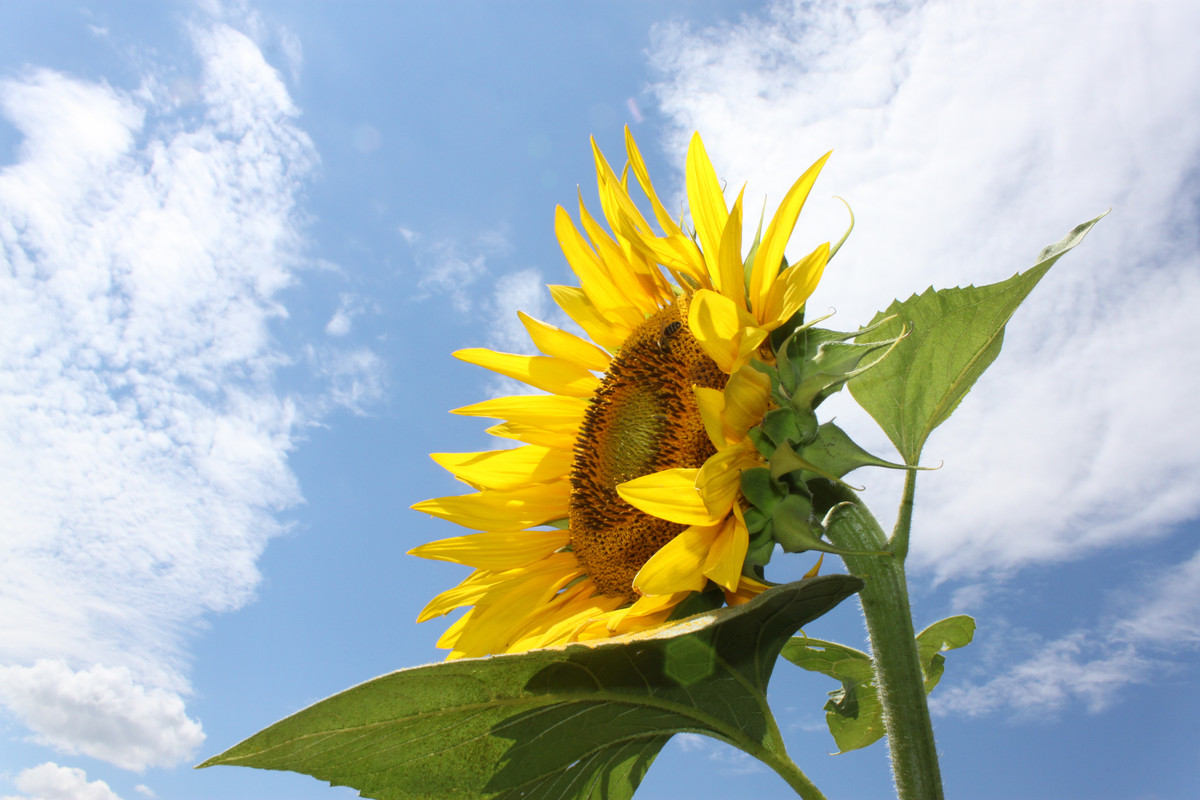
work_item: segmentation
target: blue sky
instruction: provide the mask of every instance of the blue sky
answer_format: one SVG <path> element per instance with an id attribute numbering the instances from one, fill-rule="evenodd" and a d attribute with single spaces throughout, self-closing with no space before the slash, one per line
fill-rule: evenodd
<path id="1" fill-rule="evenodd" d="M 1199 301 L 1200 11 L 1190 2 L 1006 3 L 259 3 L 2 3 L 0 7 L 0 640 L 0 799 L 319 798 L 354 796 L 300 775 L 190 766 L 317 699 L 384 672 L 439 659 L 440 622 L 412 622 L 428 598 L 462 578 L 462 570 L 405 556 L 407 548 L 457 532 L 407 509 L 414 501 L 459 491 L 425 454 L 489 448 L 480 423 L 445 412 L 507 388 L 448 354 L 469 345 L 525 352 L 515 310 L 562 322 L 542 285 L 572 282 L 553 235 L 553 208 L 595 196 L 589 135 L 618 163 L 623 125 L 631 125 L 662 195 L 681 206 L 686 140 L 699 129 L 720 175 L 770 210 L 800 170 L 834 149 L 793 243 L 797 254 L 843 232 L 847 198 L 858 224 L 810 304 L 849 327 L 911 291 L 1007 278 L 1077 223 L 1113 208 L 1080 248 L 1055 267 L 1011 324 L 1003 355 L 924 451 L 938 470 L 920 479 L 912 561 L 917 626 L 956 612 L 979 618 L 977 642 L 953 654 L 932 703 L 950 796 L 1185 799 L 1200 780 L 1200 652 L 1200 415 L 1200 357 L 1189 338 Z M 820 710 L 830 683 L 781 664 L 771 688 L 792 755 L 832 798 L 886 797 L 891 786 L 881 746 L 835 758 Z M 779 778 L 724 745 L 692 736 L 675 738 L 652 768 L 639 797 L 789 796 Z M 846 397 L 827 406 L 860 441 L 885 454 L 888 444 Z M 809 633 L 861 645 L 862 626 L 849 603 Z M 899 490 L 892 475 L 867 475 L 867 501 L 889 519 Z M 783 580 L 808 568 L 797 562 L 772 573 Z"/>

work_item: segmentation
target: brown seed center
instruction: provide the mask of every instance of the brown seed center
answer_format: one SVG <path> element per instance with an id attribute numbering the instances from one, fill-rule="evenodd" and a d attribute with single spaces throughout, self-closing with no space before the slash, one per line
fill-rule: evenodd
<path id="1" fill-rule="evenodd" d="M 572 548 L 602 593 L 633 600 L 632 578 L 651 556 L 685 527 L 642 513 L 622 500 L 614 489 L 618 484 L 650 473 L 673 468 L 697 468 L 715 452 L 703 426 L 692 387 L 724 388 L 728 378 L 702 350 L 687 326 L 688 297 L 683 296 L 645 320 L 626 341 L 604 377 L 588 411 L 576 441 L 569 515 Z"/>

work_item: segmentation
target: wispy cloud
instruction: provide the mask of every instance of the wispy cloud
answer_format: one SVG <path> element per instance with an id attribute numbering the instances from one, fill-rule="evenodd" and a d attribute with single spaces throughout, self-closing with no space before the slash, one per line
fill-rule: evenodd
<path id="1" fill-rule="evenodd" d="M 282 529 L 273 512 L 299 501 L 299 490 L 285 460 L 302 419 L 294 402 L 274 389 L 273 372 L 290 359 L 274 344 L 268 327 L 286 316 L 276 294 L 290 283 L 303 241 L 297 227 L 296 196 L 317 158 L 283 82 L 250 38 L 229 25 L 209 21 L 191 26 L 193 45 L 203 64 L 189 117 L 173 115 L 181 97 L 152 71 L 131 91 L 38 68 L 0 81 L 0 110 L 23 136 L 16 161 L 0 170 L 0 450 L 0 689 L 0 702 L 42 742 L 66 753 L 83 753 L 133 770 L 189 758 L 204 737 L 198 722 L 186 716 L 186 634 L 203 613 L 237 608 L 251 598 L 259 578 L 255 563 L 267 540 Z M 22 774 L 21 791 L 40 797 L 115 797 L 107 787 L 76 772 L 46 764 Z"/>
<path id="2" fill-rule="evenodd" d="M 1200 441 L 1200 417 L 1192 411 L 1200 383 L 1200 354 L 1187 337 L 1200 296 L 1200 261 L 1194 230 L 1200 138 L 1200 57 L 1188 38 L 1200 24 L 1200 6 L 1183 4 L 1092 3 L 1085 18 L 1070 4 L 1009 3 L 997 8 L 936 1 L 924 3 L 774 3 L 766 12 L 714 30 L 667 25 L 656 29 L 652 54 L 662 73 L 657 96 L 675 124 L 667 147 L 681 156 L 692 130 L 699 130 L 732 198 L 749 177 L 748 197 L 769 196 L 768 212 L 795 176 L 827 149 L 836 147 L 800 228 L 797 251 L 843 232 L 846 211 L 830 194 L 846 196 L 858 217 L 856 232 L 828 271 L 813 307 L 837 306 L 836 324 L 857 326 L 894 298 L 924 288 L 996 281 L 1030 265 L 1039 248 L 1110 206 L 1114 209 L 1081 247 L 1051 273 L 1010 325 L 1004 353 L 950 422 L 929 441 L 924 458 L 946 468 L 922 477 L 914 559 L 947 577 L 1074 557 L 1136 536 L 1142 542 L 1200 513 L 1200 451 L 1178 443 Z M 887 443 L 847 401 L 832 408 L 863 442 L 887 450 Z M 898 490 L 893 478 L 865 477 L 881 509 Z"/>
<path id="3" fill-rule="evenodd" d="M 696 753 L 720 765 L 721 771 L 727 774 L 740 775 L 765 772 L 766 770 L 762 763 L 751 756 L 727 744 L 699 734 L 684 733 L 673 737 L 668 746 L 677 747 L 687 753 Z"/>
<path id="4" fill-rule="evenodd" d="M 14 783 L 23 796 L 4 796 L 1 800 L 122 800 L 103 780 L 88 781 L 84 769 L 63 767 L 51 762 L 47 762 L 25 770 L 17 775 Z"/>
<path id="5" fill-rule="evenodd" d="M 981 645 L 992 652 L 985 658 L 990 674 L 978 682 L 958 681 L 939 688 L 930 699 L 934 713 L 977 715 L 999 712 L 1014 712 L 1019 716 L 1052 713 L 1076 701 L 1092 712 L 1102 711 L 1118 699 L 1123 688 L 1151 681 L 1161 682 L 1174 670 L 1169 655 L 1200 645 L 1200 550 L 1187 561 L 1151 576 L 1130 593 L 1125 610 L 1115 619 L 1099 619 L 1095 628 L 1076 630 L 1051 640 L 1006 630 Z"/>
<path id="6" fill-rule="evenodd" d="M 465 314 L 472 310 L 476 301 L 470 288 L 480 279 L 489 274 L 488 259 L 508 253 L 511 247 L 506 233 L 501 229 L 485 231 L 464 241 L 449 237 L 429 238 L 420 233 L 400 226 L 397 231 L 413 250 L 414 258 L 421 275 L 417 285 L 420 293 L 413 298 L 420 302 L 436 295 L 447 297 L 457 311 Z"/>

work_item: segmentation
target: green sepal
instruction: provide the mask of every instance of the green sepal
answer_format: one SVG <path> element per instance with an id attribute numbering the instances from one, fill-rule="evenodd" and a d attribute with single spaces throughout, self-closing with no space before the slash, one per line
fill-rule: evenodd
<path id="1" fill-rule="evenodd" d="M 816 418 L 810 410 L 806 415 L 795 414 L 790 408 L 777 408 L 769 411 L 765 414 L 762 422 L 759 427 L 772 443 L 777 446 L 787 443 L 798 445 L 804 444 L 811 440 L 817 429 Z"/>
<path id="2" fill-rule="evenodd" d="M 829 676 L 841 684 L 840 688 L 829 693 L 830 699 L 825 705 L 827 725 L 841 753 L 869 746 L 885 734 L 884 725 L 873 662 L 868 654 L 840 644 L 797 635 L 785 645 L 781 655 L 801 668 Z M 934 623 L 915 636 L 927 695 L 937 685 L 944 671 L 945 658 L 941 653 L 970 644 L 976 625 L 970 616 L 958 615 Z"/>
<path id="3" fill-rule="evenodd" d="M 751 279 L 754 261 L 761 242 L 762 227 L 765 215 L 765 197 L 764 200 L 764 206 L 760 213 L 760 218 L 754 239 L 743 263 L 744 281 L 744 285 L 748 291 Z M 748 304 L 746 309 L 749 310 Z"/>
<path id="4" fill-rule="evenodd" d="M 363 797 L 385 800 L 561 798 L 565 800 L 628 800 L 668 738 L 680 731 L 704 733 L 764 759 L 784 760 L 783 745 L 766 701 L 767 686 L 780 651 L 797 629 L 827 612 L 863 586 L 859 577 L 831 574 L 772 588 L 743 605 L 711 612 L 651 632 L 600 643 L 446 662 L 402 670 L 367 682 L 315 704 L 271 726 L 199 766 L 232 765 L 294 771 L 358 790 Z"/>
<path id="5" fill-rule="evenodd" d="M 841 555 L 865 555 L 892 556 L 889 551 L 864 551 L 841 548 L 821 538 L 825 530 L 824 521 L 818 521 L 814 515 L 811 499 L 801 494 L 790 494 L 781 501 L 772 514 L 771 526 L 774 538 L 786 552 L 818 551 Z"/>
<path id="6" fill-rule="evenodd" d="M 747 435 L 758 451 L 764 458 L 769 460 L 772 456 L 775 449 L 775 445 L 771 440 L 761 429 L 761 427 L 756 426 L 748 431 Z"/>
<path id="7" fill-rule="evenodd" d="M 853 211 L 848 202 L 844 198 L 838 197 L 836 199 L 841 200 L 846 207 L 850 216 L 850 221 L 847 229 L 839 241 L 830 248 L 828 259 L 830 261 L 834 258 L 853 230 L 855 223 L 855 219 Z"/>
<path id="8" fill-rule="evenodd" d="M 769 517 L 767 518 L 762 528 L 750 536 L 746 556 L 744 560 L 742 574 L 762 580 L 762 567 L 768 564 L 774 552 L 776 544 L 773 534 L 773 528 Z"/>
<path id="9" fill-rule="evenodd" d="M 749 506 L 743 512 L 743 518 L 747 528 L 748 533 L 752 536 L 766 528 L 770 521 L 770 515 L 767 513 L 753 506 Z"/>
<path id="10" fill-rule="evenodd" d="M 824 343 L 819 349 L 818 356 L 810 362 L 819 369 L 808 374 L 790 394 L 793 407 L 814 408 L 852 379 L 866 372 L 884 360 L 908 333 L 902 330 L 898 336 L 864 344 L 837 341 Z M 865 359 L 880 350 L 885 350 L 870 361 Z"/>
<path id="11" fill-rule="evenodd" d="M 839 427 L 831 421 L 820 426 L 815 440 L 804 449 L 803 458 L 814 466 L 814 471 L 823 477 L 841 478 L 853 470 L 866 466 L 872 466 L 904 470 L 917 468 L 886 461 L 871 454 L 858 445 Z"/>
<path id="12" fill-rule="evenodd" d="M 765 467 L 754 467 L 743 471 L 741 477 L 741 487 L 743 495 L 751 505 L 768 515 L 772 514 L 779 503 L 787 494 L 771 476 L 770 470 Z"/>
<path id="13" fill-rule="evenodd" d="M 777 448 L 770 462 L 771 477 L 776 480 L 781 480 L 786 476 L 807 472 L 815 476 L 841 483 L 840 476 L 836 476 L 828 472 L 818 465 L 808 460 L 809 447 L 804 450 L 804 456 L 798 455 L 789 444 L 784 443 Z M 804 484 L 806 475 L 795 476 L 797 484 Z M 807 487 L 803 492 L 808 493 Z"/>

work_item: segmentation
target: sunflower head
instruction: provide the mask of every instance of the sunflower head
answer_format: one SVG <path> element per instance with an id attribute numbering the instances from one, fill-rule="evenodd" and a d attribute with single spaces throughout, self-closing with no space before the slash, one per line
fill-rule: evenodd
<path id="1" fill-rule="evenodd" d="M 579 202 L 579 227 L 561 206 L 556 213 L 556 233 L 580 286 L 550 286 L 552 297 L 588 338 L 521 316 L 539 355 L 517 355 L 478 349 L 456 352 L 457 357 L 528 384 L 546 394 L 497 398 L 455 412 L 502 420 L 489 432 L 522 443 L 516 448 L 432 457 L 476 492 L 420 502 L 414 508 L 478 531 L 416 547 L 411 553 L 475 568 L 461 584 L 433 598 L 420 620 L 468 607 L 438 642 L 458 658 L 598 639 L 659 625 L 686 608 L 698 592 L 736 605 L 762 592 L 762 510 L 746 497 L 742 476 L 770 468 L 764 422 L 783 407 L 791 408 L 792 371 L 785 386 L 771 341 L 794 343 L 805 302 L 817 284 L 831 252 L 827 243 L 789 266 L 783 252 L 825 156 L 798 178 L 747 258 L 742 251 L 742 195 L 729 207 L 698 134 L 693 137 L 687 157 L 687 193 L 693 229 L 672 218 L 656 195 L 635 142 L 626 130 L 628 166 L 619 178 L 593 142 L 600 200 L 607 230 Z M 649 201 L 658 228 L 653 227 L 628 194 L 630 170 Z M 754 552 L 747 513 L 757 526 Z"/>

